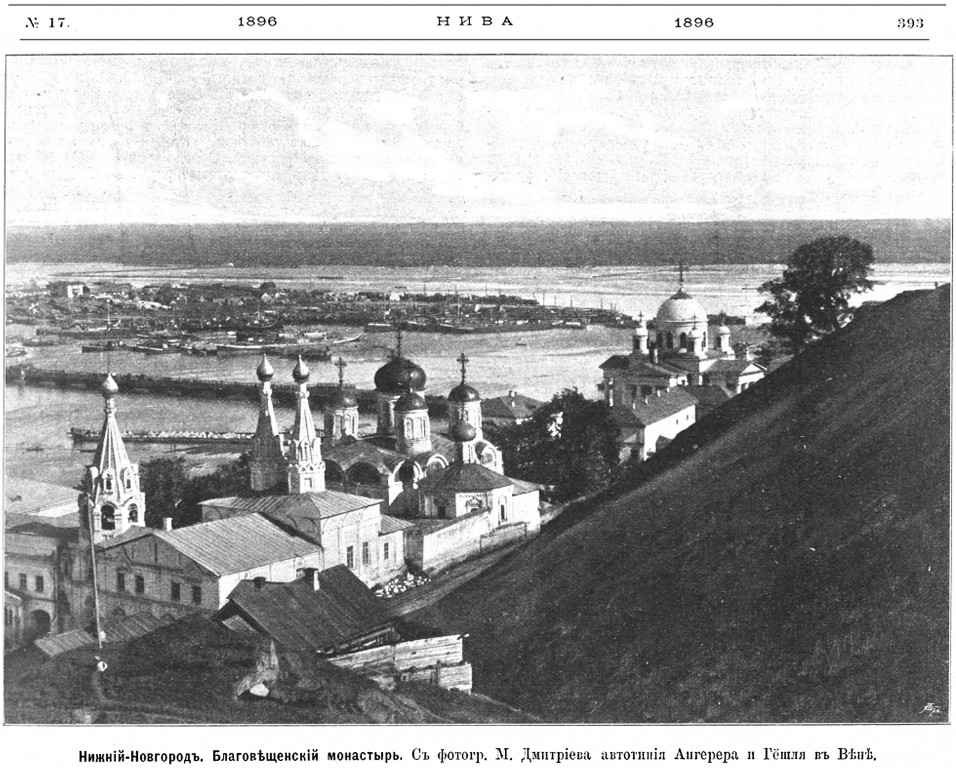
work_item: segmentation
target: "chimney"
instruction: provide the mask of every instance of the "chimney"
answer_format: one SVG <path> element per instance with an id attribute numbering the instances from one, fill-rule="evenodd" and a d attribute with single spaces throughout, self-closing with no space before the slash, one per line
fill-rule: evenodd
<path id="1" fill-rule="evenodd" d="M 313 591 L 319 591 L 320 587 L 319 576 L 319 570 L 315 568 L 305 568 L 304 581 L 311 584 Z"/>
<path id="2" fill-rule="evenodd" d="M 265 577 L 260 577 L 253 578 L 253 582 L 255 589 L 260 590 L 265 586 L 266 581 Z"/>
<path id="3" fill-rule="evenodd" d="M 170 517 L 163 517 L 162 526 L 162 530 L 166 531 L 170 531 L 173 529 L 172 518 Z"/>

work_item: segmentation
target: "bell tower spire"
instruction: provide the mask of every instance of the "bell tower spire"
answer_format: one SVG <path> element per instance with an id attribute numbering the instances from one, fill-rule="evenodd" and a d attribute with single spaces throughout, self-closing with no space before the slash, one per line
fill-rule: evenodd
<path id="1" fill-rule="evenodd" d="M 130 461 L 116 419 L 115 397 L 119 389 L 112 375 L 108 373 L 100 389 L 104 400 L 104 422 L 92 464 L 87 467 L 84 483 L 84 493 L 81 503 L 81 510 L 88 523 L 83 528 L 91 531 L 95 543 L 123 533 L 132 526 L 145 527 L 145 498 L 140 489 L 138 465 Z"/>
<path id="2" fill-rule="evenodd" d="M 321 455 L 321 444 L 316 432 L 309 404 L 308 380 L 311 373 L 300 355 L 293 371 L 293 378 L 298 387 L 296 414 L 289 445 L 287 471 L 288 493 L 295 494 L 325 491 L 325 465 Z"/>
<path id="3" fill-rule="evenodd" d="M 254 491 L 263 491 L 274 487 L 282 480 L 284 468 L 283 447 L 283 438 L 277 425 L 272 398 L 272 382 L 274 370 L 264 354 L 256 369 L 256 373 L 260 383 L 259 410 L 256 430 L 252 439 L 250 454 L 250 485 Z"/>

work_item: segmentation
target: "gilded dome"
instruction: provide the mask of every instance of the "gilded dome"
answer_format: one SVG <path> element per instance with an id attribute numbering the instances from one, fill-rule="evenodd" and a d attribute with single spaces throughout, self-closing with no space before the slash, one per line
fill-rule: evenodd
<path id="1" fill-rule="evenodd" d="M 691 324 L 695 322 L 706 324 L 708 321 L 706 312 L 702 305 L 688 293 L 681 289 L 661 305 L 657 312 L 656 321 L 657 325 L 666 324 Z"/>
<path id="2" fill-rule="evenodd" d="M 378 392 L 389 394 L 395 394 L 409 390 L 416 391 L 425 390 L 426 376 L 422 368 L 407 358 L 400 356 L 396 356 L 383 366 L 375 373 L 374 380 L 375 387 Z"/>

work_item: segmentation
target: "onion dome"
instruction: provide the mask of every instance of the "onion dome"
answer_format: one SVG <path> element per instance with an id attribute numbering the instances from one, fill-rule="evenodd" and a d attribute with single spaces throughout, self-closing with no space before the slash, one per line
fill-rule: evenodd
<path id="1" fill-rule="evenodd" d="M 427 410 L 427 403 L 421 396 L 414 392 L 408 391 L 398 399 L 395 405 L 396 412 L 408 412 L 418 410 Z"/>
<path id="2" fill-rule="evenodd" d="M 115 396 L 119 392 L 119 388 L 112 376 L 109 372 L 100 387 L 102 395 L 107 398 Z"/>
<path id="3" fill-rule="evenodd" d="M 262 359 L 256 369 L 256 373 L 259 380 L 263 382 L 271 381 L 275 373 L 274 369 L 268 361 L 265 354 L 263 354 Z"/>
<path id="4" fill-rule="evenodd" d="M 717 336 L 730 336 L 731 332 L 730 328 L 726 325 L 721 325 L 717 331 Z"/>
<path id="5" fill-rule="evenodd" d="M 450 430 L 450 435 L 453 440 L 458 443 L 468 442 L 474 439 L 478 435 L 475 427 L 466 421 L 462 420 L 456 423 Z"/>
<path id="6" fill-rule="evenodd" d="M 448 401 L 460 403 L 481 401 L 480 395 L 476 389 L 462 382 L 450 391 L 447 397 Z"/>
<path id="7" fill-rule="evenodd" d="M 698 322 L 707 324 L 707 313 L 700 303 L 681 288 L 677 293 L 665 301 L 658 310 L 656 320 L 657 324 L 678 324 Z"/>
<path id="8" fill-rule="evenodd" d="M 307 381 L 310 375 L 310 370 L 303 360 L 302 356 L 299 356 L 292 373 L 293 378 L 296 383 L 303 383 Z"/>
<path id="9" fill-rule="evenodd" d="M 382 393 L 393 394 L 410 390 L 415 391 L 425 390 L 426 376 L 422 368 L 410 360 L 399 355 L 390 360 L 375 373 L 374 382 L 376 390 Z"/>
<path id="10" fill-rule="evenodd" d="M 358 403 L 353 393 L 343 387 L 339 387 L 332 395 L 329 399 L 327 407 L 336 410 L 357 407 Z"/>

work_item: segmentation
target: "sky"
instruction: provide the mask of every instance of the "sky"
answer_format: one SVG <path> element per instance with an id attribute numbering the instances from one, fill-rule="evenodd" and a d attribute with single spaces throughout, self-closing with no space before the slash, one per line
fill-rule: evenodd
<path id="1" fill-rule="evenodd" d="M 148 222 L 316 221 L 446 222 L 610 220 L 704 221 L 791 218 L 950 218 L 952 209 L 951 61 L 943 57 L 637 56 L 356 56 L 25 56 L 7 58 L 6 215 L 7 225 Z"/>

